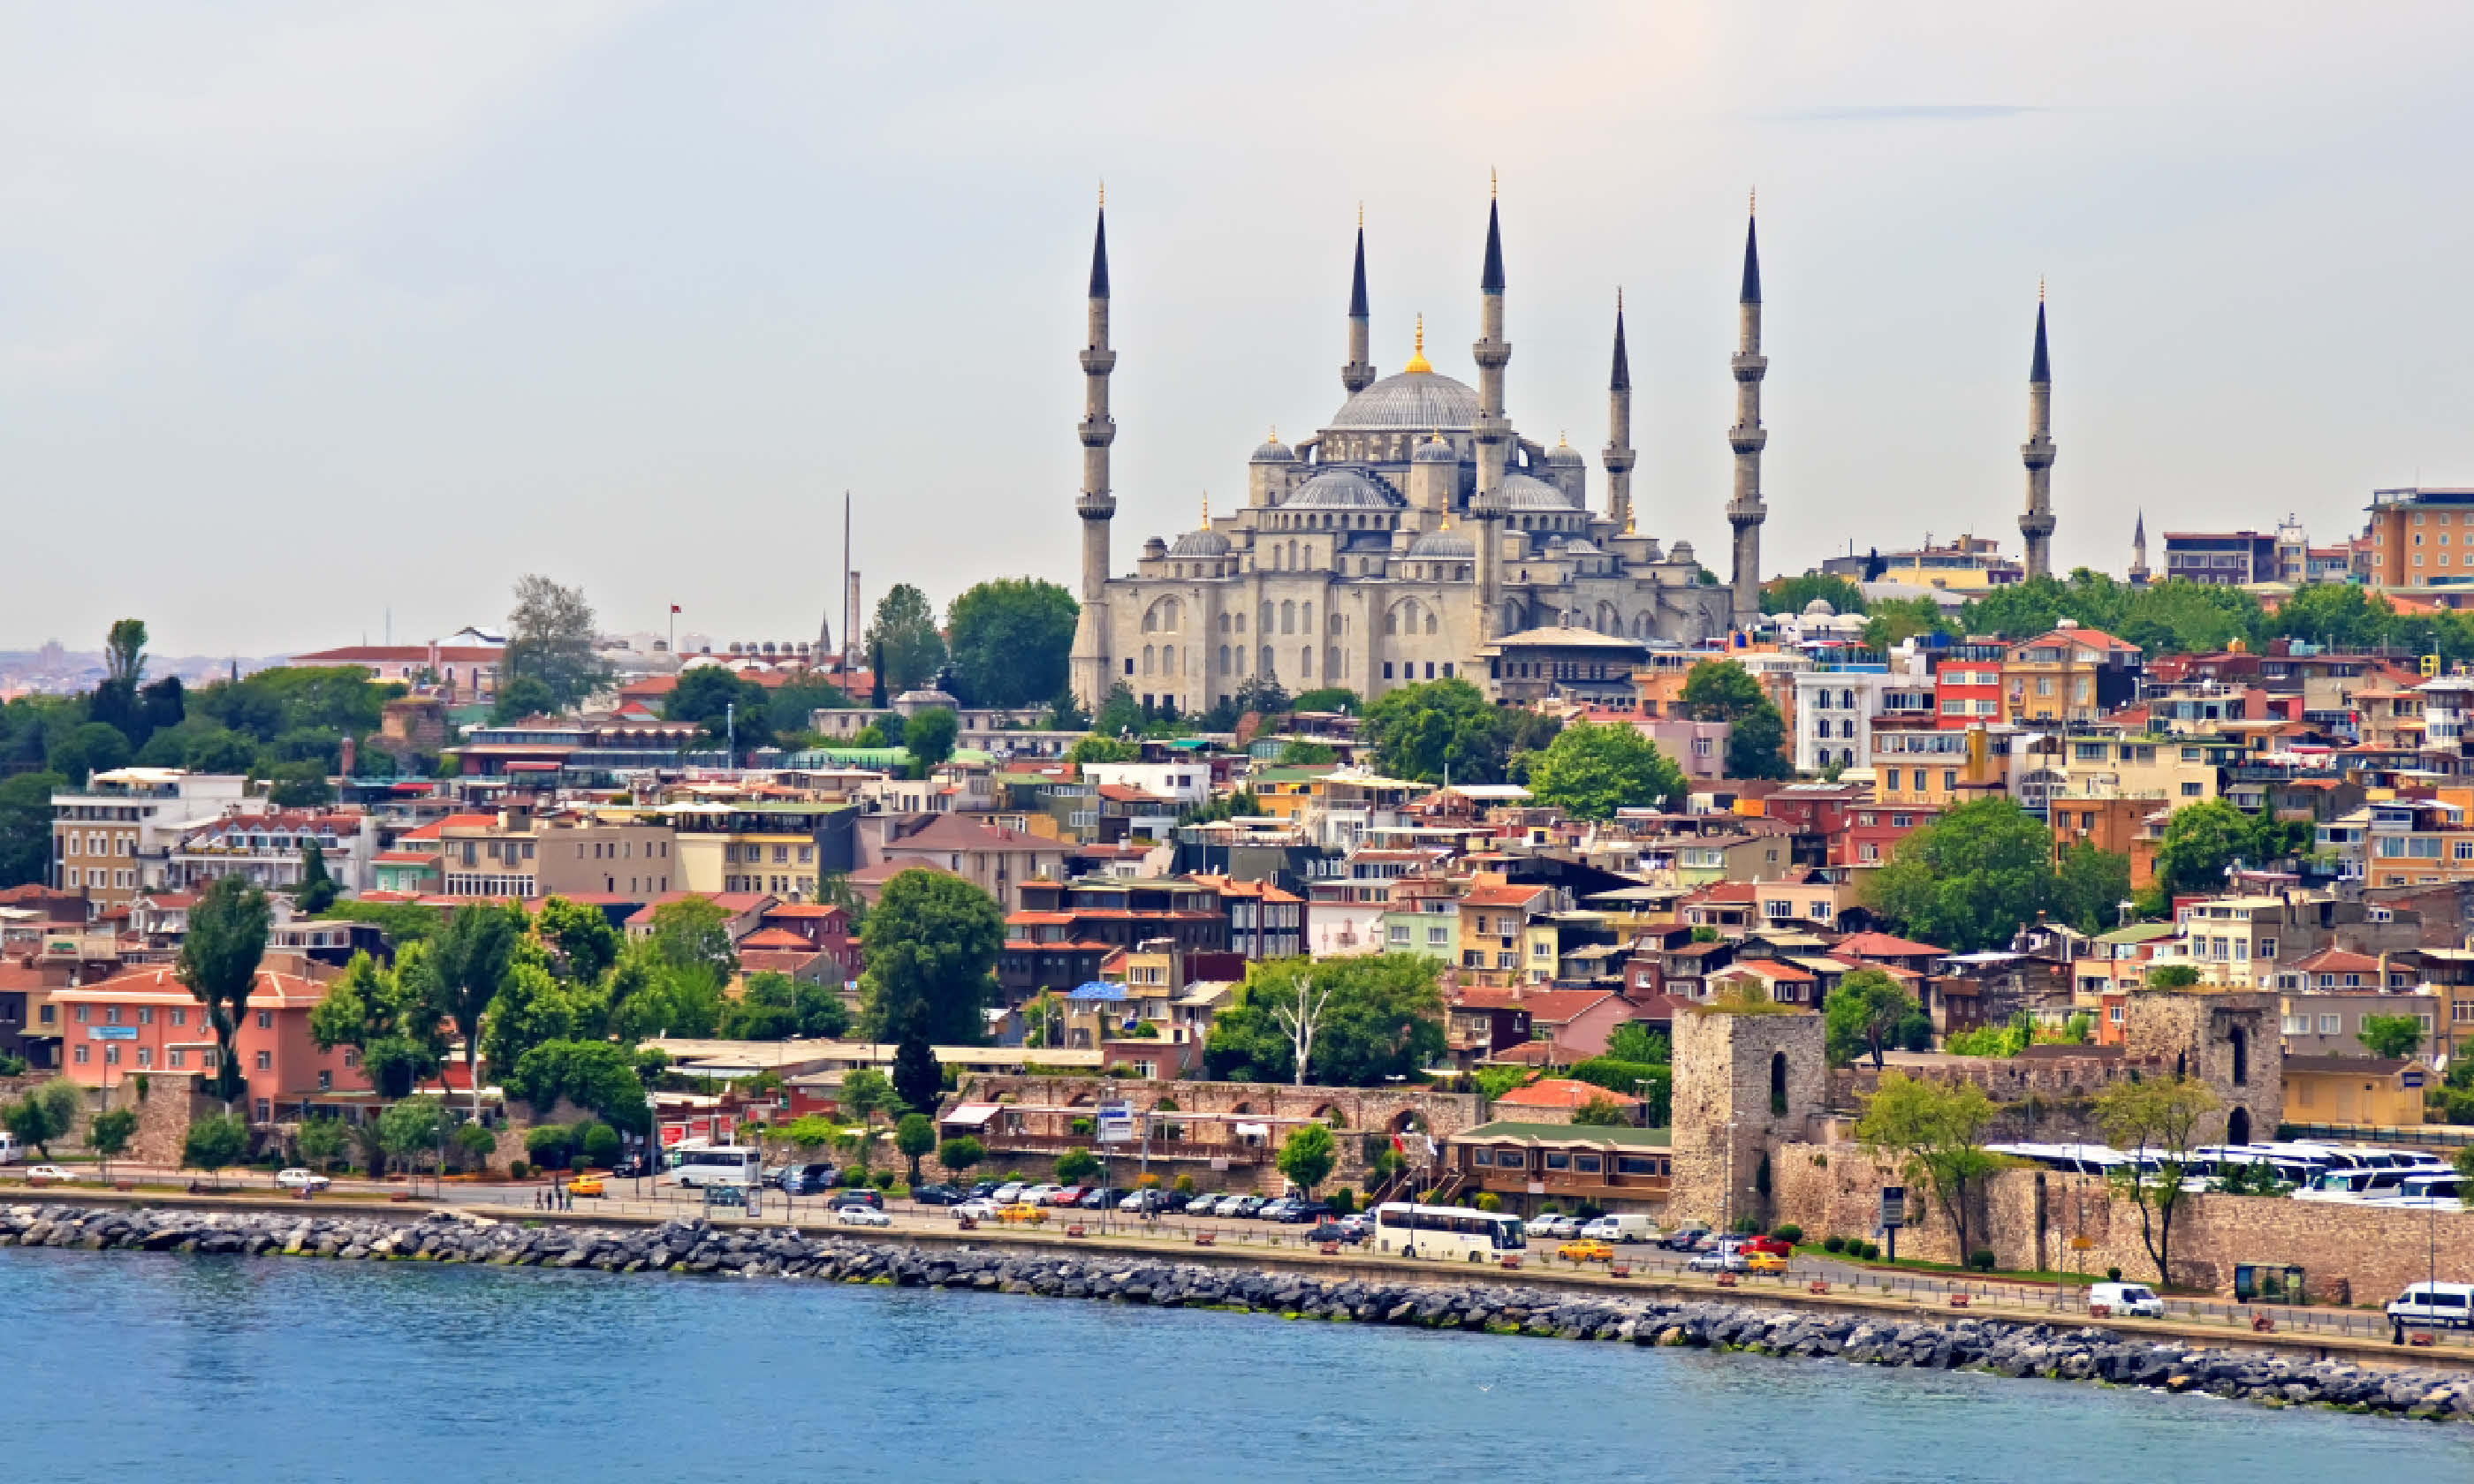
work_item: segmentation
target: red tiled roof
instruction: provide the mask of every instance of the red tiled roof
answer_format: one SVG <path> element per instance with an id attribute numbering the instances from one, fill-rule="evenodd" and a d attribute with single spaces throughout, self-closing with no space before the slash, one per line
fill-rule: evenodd
<path id="1" fill-rule="evenodd" d="M 798 934 L 783 928 L 764 928 L 749 934 L 739 942 L 738 946 L 741 951 L 750 950 L 784 949 L 803 951 L 815 951 L 816 945 Z"/>
<path id="2" fill-rule="evenodd" d="M 1531 1016 L 1533 1024 L 1557 1025 L 1566 1023 L 1614 994 L 1612 990 L 1508 990 L 1471 988 L 1459 991 L 1452 1002 L 1453 1008 L 1468 1010 L 1526 1010 Z"/>
<path id="3" fill-rule="evenodd" d="M 169 999 L 188 1005 L 198 1002 L 171 966 L 138 967 L 81 988 L 54 990 L 55 1001 L 91 1001 L 101 1003 L 137 998 Z M 267 1009 L 315 1005 L 324 999 L 327 986 L 303 976 L 261 969 L 247 1004 Z"/>
<path id="4" fill-rule="evenodd" d="M 2297 970 L 2306 972 L 2363 973 L 2378 973 L 2380 967 L 2379 960 L 2373 957 L 2331 947 L 2321 950 L 2300 961 L 2294 966 Z"/>
<path id="5" fill-rule="evenodd" d="M 1612 1102 L 1620 1107 L 1639 1107 L 1640 1099 L 1589 1083 L 1571 1079 L 1546 1078 L 1490 1100 L 1494 1107 L 1514 1107 L 1580 1109 L 1598 1099 Z"/>
<path id="6" fill-rule="evenodd" d="M 1831 951 L 1834 955 L 1866 958 L 1887 958 L 1947 955 L 1949 950 L 1933 945 L 1902 939 L 1882 932 L 1863 932 L 1850 935 L 1834 945 Z"/>

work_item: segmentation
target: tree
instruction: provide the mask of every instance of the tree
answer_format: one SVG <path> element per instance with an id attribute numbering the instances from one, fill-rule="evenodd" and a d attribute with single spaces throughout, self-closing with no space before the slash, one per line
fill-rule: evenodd
<path id="1" fill-rule="evenodd" d="M 126 734 L 107 723 L 89 722 L 65 731 L 52 746 L 48 757 L 48 770 L 77 782 L 84 782 L 93 775 L 111 771 L 129 764 L 133 751 Z"/>
<path id="2" fill-rule="evenodd" d="M 2115 1167 L 2108 1178 L 2114 1189 L 2128 1198 L 2139 1211 L 2142 1240 L 2155 1264 L 2160 1283 L 2171 1282 L 2170 1259 L 2173 1222 L 2184 1201 L 2183 1182 L 2190 1176 L 2190 1151 L 2196 1123 L 2219 1105 L 2206 1085 L 2184 1077 L 2116 1082 L 2098 1093 L 2092 1108 L 2097 1122 L 2113 1147 L 2142 1155 Z"/>
<path id="3" fill-rule="evenodd" d="M 611 674 L 596 653 L 594 612 L 579 587 L 563 587 L 541 574 L 528 574 L 518 580 L 500 673 L 506 682 L 527 678 L 540 682 L 551 699 L 552 710 L 570 710 L 607 683 Z"/>
<path id="4" fill-rule="evenodd" d="M 1229 1080 L 1298 1081 L 1298 1039 L 1290 1028 L 1298 1018 L 1300 997 L 1317 1001 L 1304 1082 L 1332 1086 L 1383 1086 L 1387 1078 L 1416 1076 L 1442 1055 L 1443 1010 L 1436 961 L 1417 954 L 1388 954 L 1319 960 L 1290 959 L 1251 964 L 1240 1001 L 1216 1017 L 1204 1049 L 1210 1074 Z"/>
<path id="5" fill-rule="evenodd" d="M 1589 1083 L 1642 1101 L 1642 1116 L 1651 1126 L 1665 1125 L 1671 1113 L 1673 1074 L 1671 1065 L 1622 1060 L 1610 1055 L 1583 1060 L 1564 1069 L 1562 1075 L 1576 1081 Z"/>
<path id="6" fill-rule="evenodd" d="M 237 1113 L 228 1113 L 194 1118 L 183 1136 L 182 1161 L 183 1167 L 205 1170 L 219 1185 L 219 1170 L 242 1161 L 250 1144 L 250 1132 L 247 1122 Z"/>
<path id="7" fill-rule="evenodd" d="M 1283 745 L 1277 760 L 1278 765 L 1285 767 L 1318 767 L 1334 763 L 1336 755 L 1332 748 L 1323 744 L 1300 740 L 1296 740 Z"/>
<path id="8" fill-rule="evenodd" d="M 1697 662 L 1687 674 L 1680 701 L 1695 720 L 1729 723 L 1727 773 L 1732 778 L 1783 779 L 1793 776 L 1785 749 L 1785 731 L 1782 716 L 1755 678 L 1738 662 L 1728 658 Z"/>
<path id="9" fill-rule="evenodd" d="M 910 1113 L 899 1118 L 895 1132 L 896 1150 L 909 1161 L 909 1183 L 915 1188 L 921 1182 L 920 1161 L 936 1148 L 937 1140 L 936 1127 L 932 1118 L 924 1113 Z"/>
<path id="10" fill-rule="evenodd" d="M 623 939 L 601 909 L 554 896 L 546 899 L 533 922 L 536 935 L 555 951 L 555 965 L 562 977 L 576 984 L 595 984 L 611 969 L 623 945 Z"/>
<path id="11" fill-rule="evenodd" d="M 2187 964 L 2169 964 L 2152 969 L 2147 975 L 2147 987 L 2153 989 L 2177 989 L 2194 987 L 2200 983 L 2199 972 L 2195 966 Z"/>
<path id="12" fill-rule="evenodd" d="M 204 1005 L 217 1043 L 215 1073 L 206 1086 L 229 1107 L 243 1091 L 247 1082 L 233 1044 L 247 1000 L 254 988 L 272 921 L 272 910 L 265 893 L 236 874 L 214 879 L 188 913 L 188 925 L 175 971 L 182 984 Z"/>
<path id="13" fill-rule="evenodd" d="M 49 771 L 16 775 L 0 782 L 0 888 L 44 881 L 50 862 L 53 814 L 51 795 L 68 786 L 68 778 Z"/>
<path id="14" fill-rule="evenodd" d="M 724 1040 L 777 1041 L 797 1037 L 837 1039 L 846 1034 L 852 1019 L 837 992 L 831 987 L 795 980 L 779 971 L 762 971 L 749 975 L 740 999 L 725 1006 L 720 1032 Z"/>
<path id="15" fill-rule="evenodd" d="M 909 1017 L 897 1045 L 890 1082 L 902 1104 L 923 1113 L 934 1110 L 943 1092 L 942 1069 L 922 1028 L 927 1016 L 922 1012 Z"/>
<path id="16" fill-rule="evenodd" d="M 1963 804 L 1901 841 L 1891 863 L 1871 874 L 1865 887 L 1866 903 L 1906 934 L 1963 953 L 2005 945 L 2015 932 L 2051 903 L 2054 888 L 2050 836 L 2046 826 L 2006 798 L 1991 797 Z"/>
<path id="17" fill-rule="evenodd" d="M 959 1177 L 983 1161 L 985 1152 L 980 1140 L 972 1136 L 957 1136 L 943 1140 L 936 1149 L 938 1161 L 945 1169 Z"/>
<path id="18" fill-rule="evenodd" d="M 1996 1167 L 1996 1159 L 1982 1147 L 1982 1137 L 1998 1112 L 1981 1088 L 1970 1083 L 1945 1085 L 1885 1072 L 1854 1130 L 1858 1142 L 1899 1161 L 1908 1182 L 1927 1186 L 1953 1228 L 1958 1253 L 1972 1253 L 1969 1201 L 1981 1183 Z"/>
<path id="19" fill-rule="evenodd" d="M 319 1171 L 328 1170 L 349 1146 L 350 1138 L 346 1126 L 338 1119 L 330 1117 L 313 1117 L 300 1125 L 295 1141 L 298 1156 L 306 1166 Z"/>
<path id="20" fill-rule="evenodd" d="M 1336 1143 L 1330 1127 L 1325 1122 L 1314 1121 L 1298 1126 L 1285 1139 L 1277 1155 L 1278 1167 L 1291 1183 L 1311 1197 L 1318 1185 L 1330 1175 L 1337 1162 Z"/>
<path id="21" fill-rule="evenodd" d="M 295 895 L 296 904 L 302 912 L 313 915 L 326 911 L 340 895 L 339 888 L 327 870 L 322 847 L 313 840 L 304 846 L 302 882 Z"/>
<path id="22" fill-rule="evenodd" d="M 2357 1038 L 2374 1057 L 2392 1060 L 2407 1060 L 2418 1055 L 2424 1036 L 2420 1020 L 2416 1017 L 2404 1015 L 2390 1016 L 2366 1015 L 2363 1018 Z"/>
<path id="23" fill-rule="evenodd" d="M 1934 598 L 1921 597 L 1875 601 L 1868 603 L 1868 619 L 1863 635 L 1865 644 L 1874 650 L 1887 651 L 1916 636 L 1936 633 L 1955 633 Z"/>
<path id="24" fill-rule="evenodd" d="M 387 1153 L 409 1169 L 424 1156 L 439 1161 L 448 1122 L 443 1100 L 430 1097 L 412 1097 L 392 1104 L 378 1115 L 378 1139 Z"/>
<path id="25" fill-rule="evenodd" d="M 1042 580 L 1023 578 L 982 582 L 955 598 L 947 613 L 955 678 L 963 699 L 973 706 L 1009 707 L 1029 706 L 1066 690 L 1072 643 L 1079 607 L 1065 587 Z"/>
<path id="26" fill-rule="evenodd" d="M 573 1146 L 573 1131 L 570 1126 L 553 1123 L 537 1125 L 525 1132 L 525 1154 L 534 1164 L 546 1168 L 564 1168 L 570 1158 Z"/>
<path id="27" fill-rule="evenodd" d="M 309 1033 L 322 1050 L 345 1045 L 358 1049 L 363 1071 L 379 1096 L 390 1100 L 407 1097 L 422 1081 L 440 1075 L 447 1048 L 426 973 L 425 949 L 417 944 L 401 946 L 392 967 L 380 967 L 367 953 L 357 953 L 309 1014 Z"/>
<path id="28" fill-rule="evenodd" d="M 1092 723 L 1091 730 L 1095 734 L 1105 737 L 1140 736 L 1149 723 L 1130 687 L 1119 681 L 1107 692 Z"/>
<path id="29" fill-rule="evenodd" d="M 547 1041 L 527 1050 L 501 1082 L 508 1095 L 545 1113 L 563 1100 L 590 1111 L 614 1125 L 639 1133 L 645 1132 L 649 1123 L 643 1085 L 633 1051 L 610 1041 Z"/>
<path id="30" fill-rule="evenodd" d="M 33 1146 L 43 1160 L 51 1160 L 50 1143 L 68 1137 L 83 1107 L 83 1092 L 77 1084 L 65 1078 L 55 1078 L 34 1088 L 0 1111 L 0 1122 L 20 1143 Z"/>
<path id="31" fill-rule="evenodd" d="M 942 707 L 929 707 L 909 718 L 905 727 L 904 745 L 910 754 L 921 778 L 925 778 L 936 767 L 952 756 L 958 729 L 958 718 L 953 710 Z"/>
<path id="32" fill-rule="evenodd" d="M 545 950 L 529 942 L 521 946 L 503 976 L 484 1017 L 480 1049 L 495 1077 L 503 1079 L 528 1050 L 541 1043 L 597 1038 L 606 1019 L 606 1001 L 596 988 L 578 989 L 560 983 L 547 969 Z"/>
<path id="33" fill-rule="evenodd" d="M 934 679 L 947 658 L 944 640 L 938 631 L 934 610 L 919 588 L 908 584 L 895 584 L 880 600 L 866 639 L 877 659 L 877 676 L 895 692 L 917 688 Z"/>
<path id="34" fill-rule="evenodd" d="M 877 1113 L 889 1111 L 902 1105 L 885 1074 L 871 1068 L 854 1068 L 845 1075 L 837 1096 L 837 1107 L 844 1116 L 856 1116 L 863 1122 L 871 1121 Z"/>
<path id="35" fill-rule="evenodd" d="M 1651 1030 L 1647 1022 L 1628 1021 L 1618 1026 L 1609 1035 L 1604 1054 L 1610 1058 L 1637 1063 L 1666 1064 L 1671 1062 L 1671 1041 L 1667 1036 Z"/>
<path id="36" fill-rule="evenodd" d="M 521 908 L 473 903 L 459 908 L 430 944 L 427 960 L 435 1008 L 461 1035 L 474 1120 L 480 1117 L 480 1083 L 478 1069 L 484 1017 L 508 978 L 523 916 Z"/>
<path id="37" fill-rule="evenodd" d="M 502 727 L 537 716 L 555 714 L 560 708 L 557 697 L 546 682 L 532 675 L 521 675 L 501 685 L 495 699 L 490 715 L 491 725 Z"/>
<path id="38" fill-rule="evenodd" d="M 1058 1157 L 1055 1167 L 1055 1177 L 1061 1184 L 1074 1185 L 1086 1183 L 1101 1172 L 1102 1162 L 1090 1150 L 1078 1148 L 1067 1151 Z"/>
<path id="39" fill-rule="evenodd" d="M 1867 611 L 1867 602 L 1858 586 L 1847 578 L 1833 574 L 1808 573 L 1797 576 L 1775 579 L 1764 586 L 1764 607 L 1767 611 L 1801 614 L 1808 604 L 1816 599 L 1827 601 L 1837 614 L 1859 614 Z"/>
<path id="40" fill-rule="evenodd" d="M 729 914 L 708 897 L 692 896 L 656 907 L 648 940 L 656 956 L 672 969 L 705 974 L 724 984 L 739 972 L 739 961 L 728 932 Z"/>
<path id="41" fill-rule="evenodd" d="M 2092 934 L 2103 931 L 2115 921 L 2120 903 L 2130 897 L 2130 863 L 2125 855 L 2100 850 L 2082 839 L 2063 849 L 2056 870 L 2051 915 L 2081 932 Z"/>
<path id="42" fill-rule="evenodd" d="M 769 723 L 771 697 L 762 684 L 717 664 L 697 664 L 684 670 L 664 702 L 665 720 L 700 724 L 709 741 L 746 748 L 771 745 L 775 738 Z"/>
<path id="43" fill-rule="evenodd" d="M 449 1146 L 461 1155 L 470 1167 L 475 1170 L 485 1170 L 497 1143 L 496 1133 L 481 1125 L 464 1121 L 458 1124 L 449 1139 Z M 332 1120 L 312 1120 L 321 1123 Z"/>
<path id="44" fill-rule="evenodd" d="M 1376 700 L 1367 710 L 1362 733 L 1372 746 L 1372 764 L 1377 771 L 1390 777 L 1433 782 L 1450 779 L 1467 783 L 1502 782 L 1515 721 L 1497 708 L 1470 682 L 1456 677 L 1396 687 Z"/>
<path id="45" fill-rule="evenodd" d="M 583 1126 L 578 1143 L 588 1165 L 608 1168 L 615 1164 L 622 1147 L 622 1139 L 618 1131 L 606 1123 L 595 1121 Z"/>
<path id="46" fill-rule="evenodd" d="M 2170 814 L 2155 855 L 2155 877 L 2164 894 L 2222 890 L 2227 866 L 2244 854 L 2253 835 L 2250 818 L 2239 808 L 2223 800 L 2212 800 L 2180 807 Z"/>
<path id="47" fill-rule="evenodd" d="M 867 966 L 861 979 L 862 1022 L 871 1040 L 895 1041 L 912 1033 L 930 1044 L 975 1045 L 984 1040 L 983 1011 L 995 994 L 993 971 L 1005 936 L 1004 917 L 994 900 L 969 881 L 939 872 L 908 869 L 887 880 L 862 935 Z"/>
<path id="48" fill-rule="evenodd" d="M 86 1139 L 87 1147 L 99 1158 L 104 1183 L 110 1184 L 109 1161 L 125 1153 L 137 1128 L 138 1119 L 134 1110 L 125 1109 L 109 1109 L 95 1115 L 89 1127 Z"/>
<path id="49" fill-rule="evenodd" d="M 1353 713 L 1363 710 L 1363 701 L 1356 691 L 1343 686 L 1325 686 L 1299 693 L 1291 699 L 1290 707 L 1294 712 L 1331 712 Z"/>
<path id="50" fill-rule="evenodd" d="M 2474 1145 L 2467 1145 L 2460 1148 L 2452 1160 L 2452 1165 L 2461 1178 L 2461 1204 L 2470 1209 L 2474 1209 Z"/>
<path id="51" fill-rule="evenodd" d="M 145 649 L 149 636 L 147 626 L 141 619 L 125 618 L 113 622 L 108 633 L 105 650 L 108 678 L 133 690 L 142 679 L 145 663 Z"/>
<path id="52" fill-rule="evenodd" d="M 1618 808 L 1672 805 L 1683 801 L 1687 788 L 1681 771 L 1647 736 L 1624 722 L 1595 725 L 1583 721 L 1565 726 L 1530 768 L 1528 786 L 1538 803 L 1558 807 L 1573 818 L 1603 821 L 1613 818 Z"/>
<path id="53" fill-rule="evenodd" d="M 1065 755 L 1065 760 L 1079 768 L 1085 763 L 1118 763 L 1138 761 L 1141 756 L 1140 745 L 1121 741 L 1095 732 L 1078 739 Z"/>
<path id="54" fill-rule="evenodd" d="M 1569 1120 L 1573 1125 L 1605 1127 L 1629 1126 L 1633 1121 L 1632 1116 L 1624 1106 L 1609 1096 L 1599 1094 L 1592 1096 L 1581 1107 L 1573 1111 Z"/>
<path id="55" fill-rule="evenodd" d="M 1882 1068 L 1884 1048 L 1892 1042 L 1904 1018 L 1921 1009 L 1916 998 L 1888 974 L 1878 969 L 1864 968 L 1847 973 L 1826 998 L 1824 1007 L 1828 1053 L 1833 1065 L 1851 1063 L 1859 1052 L 1869 1051 L 1876 1070 Z"/>

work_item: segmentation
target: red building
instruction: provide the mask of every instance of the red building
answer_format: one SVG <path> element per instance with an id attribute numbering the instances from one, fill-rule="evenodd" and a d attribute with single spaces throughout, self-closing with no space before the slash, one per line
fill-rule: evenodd
<path id="1" fill-rule="evenodd" d="M 1942 730 L 1962 730 L 1974 724 L 1989 725 L 2001 719 L 2001 661 L 1998 658 L 1973 660 L 1948 658 L 1934 672 L 1935 725 Z"/>
<path id="2" fill-rule="evenodd" d="M 152 966 L 128 970 L 85 987 L 52 991 L 63 1039 L 63 1071 L 74 1081 L 86 1086 L 112 1086 L 141 1072 L 153 1079 L 194 1077 L 202 1083 L 216 1070 L 217 1043 L 206 1008 L 176 977 L 170 966 Z M 325 996 L 327 986 L 295 973 L 261 969 L 233 1043 L 246 1080 L 246 1113 L 255 1122 L 271 1121 L 300 1103 L 318 1101 L 322 1094 L 367 1091 L 370 1086 L 352 1048 L 319 1049 L 309 1032 L 309 1013 Z"/>
<path id="3" fill-rule="evenodd" d="M 1867 804 L 1854 811 L 1842 832 L 1831 839 L 1829 863 L 1834 866 L 1870 867 L 1885 864 L 1892 858 L 1898 842 L 1915 830 L 1935 823 L 1943 809 L 1939 804 Z"/>

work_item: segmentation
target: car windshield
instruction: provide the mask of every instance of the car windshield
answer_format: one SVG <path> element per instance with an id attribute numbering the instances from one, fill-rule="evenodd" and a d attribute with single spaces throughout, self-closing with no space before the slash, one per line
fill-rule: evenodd
<path id="1" fill-rule="evenodd" d="M 1500 1226 L 1500 1242 L 1504 1249 L 1521 1249 L 1526 1247 L 1525 1228 L 1523 1222 L 1517 1219 L 1511 1219 Z"/>

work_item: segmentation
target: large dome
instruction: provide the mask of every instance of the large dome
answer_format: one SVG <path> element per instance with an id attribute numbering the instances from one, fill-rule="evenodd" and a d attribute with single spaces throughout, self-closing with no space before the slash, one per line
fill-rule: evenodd
<path id="1" fill-rule="evenodd" d="M 1284 510 L 1389 510 L 1401 502 L 1372 480 L 1347 468 L 1333 468 L 1321 473 L 1303 483 L 1280 504 Z"/>
<path id="2" fill-rule="evenodd" d="M 1461 430 L 1472 429 L 1478 410 L 1478 397 L 1473 388 L 1450 377 L 1430 371 L 1403 371 L 1381 379 L 1351 395 L 1328 425 L 1331 431 Z"/>
<path id="3" fill-rule="evenodd" d="M 1524 474 L 1506 473 L 1501 489 L 1502 508 L 1508 512 L 1550 512 L 1568 513 L 1577 509 L 1562 490 L 1553 485 Z"/>
<path id="4" fill-rule="evenodd" d="M 1167 554 L 1172 558 L 1223 557 L 1231 553 L 1231 544 L 1225 537 L 1214 530 L 1204 529 L 1181 535 Z"/>
<path id="5" fill-rule="evenodd" d="M 1414 541 L 1406 553 L 1409 558 L 1469 558 L 1475 555 L 1474 541 L 1467 535 L 1460 531 L 1441 530 L 1422 534 Z"/>

